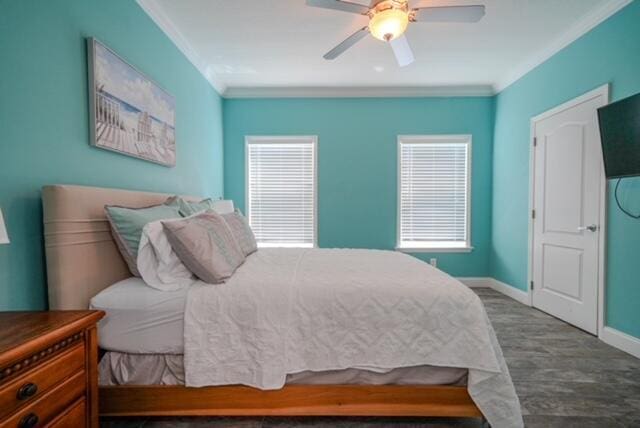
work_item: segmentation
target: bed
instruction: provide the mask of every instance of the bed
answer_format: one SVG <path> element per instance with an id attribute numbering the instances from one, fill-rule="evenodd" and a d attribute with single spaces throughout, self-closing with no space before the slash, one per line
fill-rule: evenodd
<path id="1" fill-rule="evenodd" d="M 218 354 L 202 344 L 217 340 L 232 348 L 237 340 L 216 336 L 207 337 L 212 322 L 247 329 L 240 335 L 248 338 L 257 326 L 233 324 L 234 315 L 226 309 L 238 303 L 203 286 L 194 287 L 189 292 L 159 295 L 131 276 L 113 241 L 103 210 L 105 204 L 141 207 L 162 203 L 170 195 L 90 187 L 57 185 L 43 188 L 44 229 L 50 309 L 86 309 L 92 301 L 94 307 L 107 310 L 107 319 L 99 329 L 102 350 L 99 413 L 104 416 L 170 416 L 174 415 L 243 416 L 253 415 L 420 416 L 485 417 L 475 402 L 481 402 L 494 426 L 520 426 L 522 420 L 508 372 L 490 325 L 473 334 L 486 335 L 495 355 L 499 373 L 489 381 L 478 381 L 482 363 L 470 364 L 461 356 L 456 364 L 446 365 L 442 355 L 424 359 L 408 359 L 398 366 L 378 359 L 373 370 L 365 358 L 358 367 L 342 364 L 325 365 L 320 357 L 305 367 L 299 361 L 313 361 L 316 353 L 322 354 L 321 344 L 311 354 L 292 357 L 293 372 L 268 370 L 245 378 L 241 369 L 231 384 L 224 383 L 225 377 L 210 375 L 202 361 L 221 361 Z M 340 260 L 350 260 L 348 265 L 335 269 L 338 275 L 354 275 L 353 263 L 364 263 L 358 275 L 363 277 L 374 253 L 369 251 L 327 250 L 303 253 L 293 251 L 259 251 L 239 269 L 232 289 L 257 294 L 264 290 L 278 291 L 279 282 L 268 281 L 270 265 L 280 264 L 288 269 L 287 274 L 302 282 L 316 274 L 329 286 L 333 285 L 318 266 L 338 266 Z M 443 274 L 430 271 L 428 275 L 438 277 L 436 288 L 446 285 L 477 304 L 457 281 Z M 304 306 L 318 297 L 312 285 L 292 289 L 311 290 L 294 296 Z M 312 323 L 305 327 L 303 310 L 296 322 L 297 335 L 313 334 L 318 327 Z M 190 329 L 202 341 L 180 340 L 180 329 Z M 257 355 L 267 355 L 280 349 L 265 342 Z M 408 269 L 424 269 L 404 256 L 393 263 L 408 263 Z M 378 252 L 383 263 L 395 256 L 387 252 Z M 482 309 L 470 312 L 475 317 L 487 317 Z M 469 377 L 475 386 L 473 399 L 468 390 Z M 144 312 L 145 304 L 160 312 Z M 254 285 L 256 277 L 263 278 L 260 288 Z M 276 308 L 270 316 L 278 320 L 279 314 Z M 344 286 L 333 288 L 332 293 L 340 293 Z M 340 361 L 348 362 L 349 355 L 342 355 Z M 218 311 L 206 310 L 219 303 Z M 393 310 L 401 316 L 402 306 Z M 123 378 L 121 373 L 130 373 L 129 378 Z M 420 364 L 433 360 L 437 364 Z M 267 360 L 259 363 L 268 367 Z M 260 298 L 268 299 L 268 292 Z"/>

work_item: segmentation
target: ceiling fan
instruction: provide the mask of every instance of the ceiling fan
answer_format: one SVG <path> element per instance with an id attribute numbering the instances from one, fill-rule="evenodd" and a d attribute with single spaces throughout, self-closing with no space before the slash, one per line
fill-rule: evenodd
<path id="1" fill-rule="evenodd" d="M 411 9 L 409 5 L 409 0 L 372 0 L 369 7 L 359 4 L 341 0 L 306 0 L 307 6 L 318 7 L 369 16 L 369 25 L 360 29 L 323 56 L 326 60 L 332 60 L 336 58 L 352 46 L 369 34 L 382 41 L 389 42 L 399 65 L 403 67 L 410 64 L 414 61 L 414 55 L 404 34 L 409 24 L 413 22 L 451 22 L 472 23 L 477 22 L 485 15 L 485 6 L 481 5 L 428 7 Z"/>

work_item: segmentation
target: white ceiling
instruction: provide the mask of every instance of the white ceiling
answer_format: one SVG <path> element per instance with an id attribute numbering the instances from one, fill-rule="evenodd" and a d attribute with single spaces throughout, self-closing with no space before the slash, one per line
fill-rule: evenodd
<path id="1" fill-rule="evenodd" d="M 379 95 L 436 94 L 485 94 L 500 90 L 631 1 L 624 0 L 409 0 L 412 7 L 442 5 L 486 4 L 486 15 L 478 24 L 411 23 L 407 35 L 417 61 L 404 68 L 398 67 L 389 46 L 368 36 L 334 61 L 326 61 L 321 56 L 349 35 L 368 23 L 367 17 L 342 12 L 309 7 L 301 0 L 137 0 L 141 5 L 206 77 L 226 96 L 301 95 L 371 92 Z M 367 5 L 370 0 L 350 0 Z"/>

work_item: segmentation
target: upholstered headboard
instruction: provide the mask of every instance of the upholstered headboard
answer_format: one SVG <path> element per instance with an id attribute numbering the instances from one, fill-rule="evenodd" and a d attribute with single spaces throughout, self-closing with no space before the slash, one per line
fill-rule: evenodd
<path id="1" fill-rule="evenodd" d="M 171 195 L 165 194 L 68 185 L 44 186 L 42 193 L 45 249 L 47 266 L 49 302 L 51 310 L 87 309 L 91 298 L 106 287 L 131 275 L 113 240 L 104 211 L 104 205 L 119 205 L 131 207 L 143 207 L 162 203 Z"/>

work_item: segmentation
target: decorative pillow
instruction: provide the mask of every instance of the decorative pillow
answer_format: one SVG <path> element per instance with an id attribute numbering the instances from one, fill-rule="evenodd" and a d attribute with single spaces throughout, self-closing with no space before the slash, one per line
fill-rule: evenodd
<path id="1" fill-rule="evenodd" d="M 177 207 L 184 218 L 200 212 L 212 209 L 221 214 L 233 212 L 233 202 L 224 200 L 214 200 L 210 198 L 199 201 L 188 201 L 178 196 L 172 196 L 164 203 L 167 205 Z"/>
<path id="2" fill-rule="evenodd" d="M 173 250 L 170 244 L 161 221 L 154 221 L 144 226 L 139 247 L 137 261 L 137 268 L 145 284 L 151 287 L 164 291 L 175 291 L 191 285 L 197 281 L 196 277 L 192 273 L 181 261 L 177 255 Z M 168 221 L 180 221 L 180 219 Z"/>
<path id="3" fill-rule="evenodd" d="M 177 221 L 168 221 L 162 222 L 171 246 L 185 266 L 199 278 L 206 283 L 214 284 L 221 283 L 232 275 L 239 266 L 244 262 L 245 258 L 231 230 L 222 216 L 211 209 L 202 213 Z"/>
<path id="4" fill-rule="evenodd" d="M 160 205 L 143 208 L 131 208 L 116 206 L 105 206 L 106 215 L 111 227 L 113 235 L 119 250 L 133 275 L 139 277 L 140 273 L 137 269 L 137 257 L 142 231 L 145 225 L 153 221 L 166 219 L 181 218 L 179 210 L 175 207 L 162 204 Z"/>
<path id="5" fill-rule="evenodd" d="M 246 218 L 242 214 L 240 210 L 236 209 L 234 212 L 221 215 L 227 223 L 240 247 L 242 250 L 245 257 L 258 250 L 255 236 Z"/>

